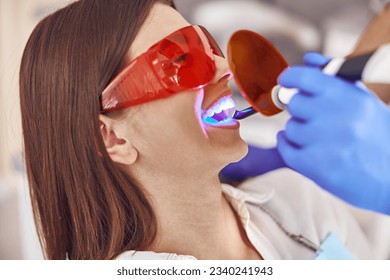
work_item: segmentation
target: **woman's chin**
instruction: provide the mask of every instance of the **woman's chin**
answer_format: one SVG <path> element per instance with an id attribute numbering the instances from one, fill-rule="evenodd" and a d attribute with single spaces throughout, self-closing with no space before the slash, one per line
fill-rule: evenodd
<path id="1" fill-rule="evenodd" d="M 233 146 L 229 146 L 229 147 L 226 146 L 222 149 L 221 150 L 219 154 L 221 158 L 221 162 L 223 163 L 223 167 L 231 163 L 237 162 L 244 158 L 247 155 L 248 151 L 248 144 L 244 141 L 241 138 L 240 141 Z"/>
<path id="2" fill-rule="evenodd" d="M 229 163 L 237 162 L 244 158 L 247 154 L 248 152 L 248 145 L 243 139 L 242 142 L 240 146 L 234 151 L 236 152 L 231 154 L 235 156 L 235 158 Z"/>

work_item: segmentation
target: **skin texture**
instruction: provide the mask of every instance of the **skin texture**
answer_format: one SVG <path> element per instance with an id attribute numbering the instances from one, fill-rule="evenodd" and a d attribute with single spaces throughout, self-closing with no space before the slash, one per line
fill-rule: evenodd
<path id="1" fill-rule="evenodd" d="M 189 91 L 127 109 L 118 118 L 110 118 L 104 115 L 100 117 L 103 137 L 108 151 L 112 159 L 133 178 L 135 182 L 146 190 L 154 207 L 158 222 L 158 231 L 156 240 L 148 250 L 159 252 L 168 252 L 194 256 L 200 259 L 260 259 L 260 253 L 255 250 L 248 240 L 240 222 L 222 193 L 218 174 L 221 169 L 229 163 L 241 159 L 247 152 L 247 145 L 239 135 L 239 123 L 235 121 L 227 126 L 221 127 L 204 125 L 201 120 L 201 110 L 209 107 L 222 96 L 232 94 L 227 84 L 231 77 L 226 60 L 220 57 L 216 57 L 217 72 L 211 83 L 202 90 Z M 167 6 L 156 4 L 129 50 L 127 59 L 130 61 L 144 52 L 152 45 L 179 28 L 190 25 L 178 12 Z"/>

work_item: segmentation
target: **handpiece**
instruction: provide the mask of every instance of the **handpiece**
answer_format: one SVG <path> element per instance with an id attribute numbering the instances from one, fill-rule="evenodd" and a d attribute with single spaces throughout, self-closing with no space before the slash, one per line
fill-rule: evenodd
<path id="1" fill-rule="evenodd" d="M 322 67 L 322 71 L 327 74 L 339 77 L 352 82 L 359 81 L 370 83 L 375 83 L 390 84 L 390 44 L 385 44 L 373 52 L 347 58 L 335 58 L 331 60 L 325 65 Z M 292 97 L 297 93 L 297 89 L 288 89 L 277 85 L 272 90 L 271 94 L 276 106 L 282 109 L 287 105 Z"/>

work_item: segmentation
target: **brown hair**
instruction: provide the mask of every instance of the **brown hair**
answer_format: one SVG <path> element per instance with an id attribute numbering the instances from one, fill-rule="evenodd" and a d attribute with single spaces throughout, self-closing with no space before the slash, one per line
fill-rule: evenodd
<path id="1" fill-rule="evenodd" d="M 154 240 L 156 233 L 156 218 L 145 193 L 133 183 L 127 175 L 114 165 L 107 153 L 99 130 L 100 94 L 111 79 L 118 73 L 124 62 L 125 55 L 155 1 L 174 6 L 171 0 L 81 0 L 73 3 L 43 19 L 35 28 L 25 48 L 20 69 L 20 93 L 26 166 L 35 222 L 45 258 L 52 259 L 111 259 L 128 250 L 141 250 L 147 248 Z"/>

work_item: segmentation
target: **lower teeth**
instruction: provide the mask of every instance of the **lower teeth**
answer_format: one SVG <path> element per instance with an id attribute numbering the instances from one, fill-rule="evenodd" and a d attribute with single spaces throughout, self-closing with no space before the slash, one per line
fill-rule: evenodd
<path id="1" fill-rule="evenodd" d="M 217 120 L 211 117 L 207 117 L 203 119 L 203 122 L 210 124 L 215 124 L 227 122 L 231 120 L 231 118 L 230 117 L 224 118 L 226 119 Z"/>

